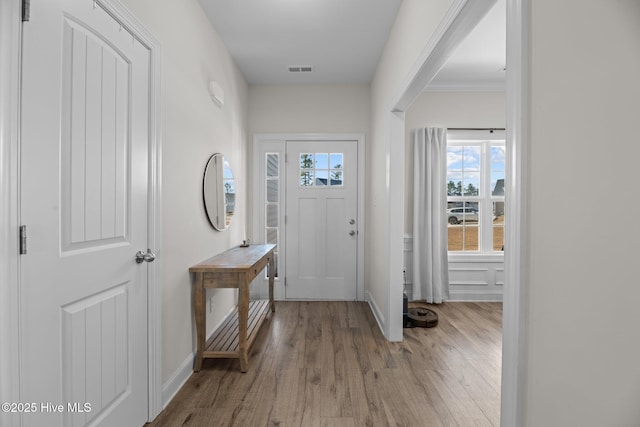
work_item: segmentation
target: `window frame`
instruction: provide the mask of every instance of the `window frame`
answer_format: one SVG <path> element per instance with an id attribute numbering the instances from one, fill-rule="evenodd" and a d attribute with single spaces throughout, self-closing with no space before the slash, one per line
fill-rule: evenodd
<path id="1" fill-rule="evenodd" d="M 275 231 L 276 237 L 276 247 L 274 251 L 275 267 L 274 280 L 280 280 L 280 246 L 282 235 L 282 225 L 280 219 L 283 206 L 282 200 L 283 176 L 283 164 L 284 156 L 280 152 L 273 150 L 267 150 L 263 153 L 264 169 L 262 179 L 264 187 L 264 219 L 264 225 L 263 230 L 265 243 L 269 244 L 269 231 Z M 276 206 L 276 225 L 269 225 L 268 219 L 269 215 L 269 206 Z M 276 159 L 276 175 L 269 175 L 269 157 L 273 155 Z M 276 195 L 275 200 L 269 200 L 269 182 L 276 182 Z M 263 270 L 264 279 L 268 280 L 270 271 L 269 266 Z"/>
<path id="2" fill-rule="evenodd" d="M 494 226 L 493 221 L 493 206 L 495 202 L 505 202 L 505 196 L 492 196 L 491 179 L 491 147 L 505 147 L 505 131 L 495 131 L 491 132 L 487 130 L 477 131 L 447 131 L 447 152 L 450 147 L 480 147 L 479 196 L 447 196 L 447 209 L 450 202 L 469 202 L 478 204 L 478 250 L 468 251 L 448 251 L 449 256 L 455 259 L 467 258 L 474 259 L 484 257 L 488 259 L 503 258 L 504 251 L 493 249 Z M 449 181 L 445 179 L 446 184 Z"/>
<path id="3" fill-rule="evenodd" d="M 314 152 L 312 153 L 301 153 L 298 162 L 298 167 L 300 178 L 298 182 L 299 188 L 303 189 L 316 188 L 329 189 L 344 188 L 344 161 L 345 153 L 341 152 Z M 339 155 L 341 159 L 340 167 L 332 167 L 332 156 Z M 319 156 L 326 156 L 326 167 L 318 167 L 319 160 L 318 159 Z M 317 182 L 323 178 L 319 177 L 319 173 L 326 173 L 326 185 L 321 185 Z M 340 183 L 333 183 L 332 175 L 335 173 L 340 173 L 340 180 L 335 179 Z M 311 179 L 310 184 L 304 184 L 304 174 L 308 174 L 307 179 L 310 175 Z M 311 166 L 303 166 L 303 162 L 310 160 L 305 156 L 310 156 Z M 303 155 L 306 158 L 303 160 Z"/>

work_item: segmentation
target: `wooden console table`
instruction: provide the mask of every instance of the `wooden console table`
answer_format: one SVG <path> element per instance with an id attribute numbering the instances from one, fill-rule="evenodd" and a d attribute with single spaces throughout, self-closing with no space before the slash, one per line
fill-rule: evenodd
<path id="1" fill-rule="evenodd" d="M 191 267 L 188 271 L 195 273 L 194 292 L 194 310 L 197 334 L 197 352 L 194 368 L 195 373 L 200 370 L 204 358 L 239 358 L 242 373 L 248 370 L 248 352 L 257 334 L 269 311 L 275 312 L 273 295 L 275 264 L 273 251 L 276 245 L 252 245 L 247 247 L 235 247 Z M 238 301 L 237 310 L 229 316 L 215 332 L 209 340 L 205 342 L 206 327 L 205 288 L 238 288 Z M 252 280 L 269 264 L 269 300 L 249 301 L 249 287 Z"/>

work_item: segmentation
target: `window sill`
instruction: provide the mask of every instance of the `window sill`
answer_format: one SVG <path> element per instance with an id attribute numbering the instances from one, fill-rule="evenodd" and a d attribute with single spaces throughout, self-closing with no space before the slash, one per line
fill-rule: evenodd
<path id="1" fill-rule="evenodd" d="M 448 259 L 449 263 L 491 263 L 504 263 L 504 255 L 502 252 L 493 254 L 483 253 L 475 253 L 471 254 L 463 253 L 456 253 L 448 252 Z"/>

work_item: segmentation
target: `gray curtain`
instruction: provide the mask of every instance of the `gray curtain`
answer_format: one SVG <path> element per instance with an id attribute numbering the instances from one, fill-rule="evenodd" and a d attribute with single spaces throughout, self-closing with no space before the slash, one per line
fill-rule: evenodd
<path id="1" fill-rule="evenodd" d="M 447 207 L 446 182 L 446 129 L 440 128 L 425 128 L 412 131 L 414 150 L 414 201 L 413 224 L 413 300 L 423 299 L 430 303 L 440 303 L 449 298 L 449 290 L 446 211 Z"/>

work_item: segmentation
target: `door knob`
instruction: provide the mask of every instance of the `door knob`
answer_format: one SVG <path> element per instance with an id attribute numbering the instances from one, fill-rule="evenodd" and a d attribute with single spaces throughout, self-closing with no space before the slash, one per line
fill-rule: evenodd
<path id="1" fill-rule="evenodd" d="M 349 222 L 350 226 L 351 225 L 355 224 L 355 220 L 353 219 L 352 218 Z"/>
<path id="2" fill-rule="evenodd" d="M 141 252 L 143 251 L 138 251 L 135 256 L 136 263 L 141 263 L 144 261 L 149 262 L 153 262 L 157 256 L 149 249 L 148 248 L 146 253 Z"/>
<path id="3" fill-rule="evenodd" d="M 353 230 L 351 230 L 349 233 L 350 236 L 353 236 L 357 233 Z"/>

